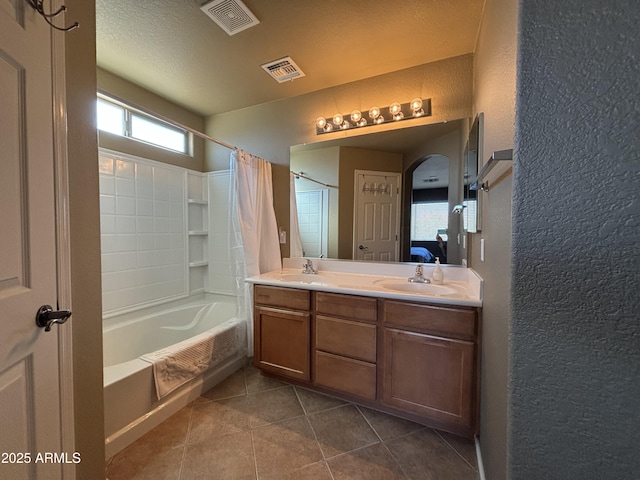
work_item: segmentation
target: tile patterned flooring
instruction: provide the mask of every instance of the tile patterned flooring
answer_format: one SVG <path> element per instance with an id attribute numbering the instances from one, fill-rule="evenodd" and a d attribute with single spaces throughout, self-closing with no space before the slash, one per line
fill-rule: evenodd
<path id="1" fill-rule="evenodd" d="M 107 462 L 106 477 L 110 480 L 156 479 L 179 480 L 211 479 L 219 480 L 478 480 L 474 442 L 437 431 L 418 424 L 262 376 L 258 370 L 249 365 L 240 370 L 190 404 Z"/>

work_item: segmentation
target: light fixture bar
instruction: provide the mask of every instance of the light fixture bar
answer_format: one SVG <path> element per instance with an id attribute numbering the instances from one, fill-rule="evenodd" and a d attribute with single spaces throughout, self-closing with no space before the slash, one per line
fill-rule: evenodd
<path id="1" fill-rule="evenodd" d="M 322 117 L 318 117 L 315 123 L 317 135 L 325 134 L 343 130 L 354 129 L 406 120 L 428 116 L 431 116 L 431 99 L 415 98 L 409 102 L 402 104 L 395 102 L 389 106 L 382 108 L 373 105 L 369 110 L 365 111 L 354 110 L 350 113 L 346 114 L 341 114 L 337 113 L 331 116 Z"/>

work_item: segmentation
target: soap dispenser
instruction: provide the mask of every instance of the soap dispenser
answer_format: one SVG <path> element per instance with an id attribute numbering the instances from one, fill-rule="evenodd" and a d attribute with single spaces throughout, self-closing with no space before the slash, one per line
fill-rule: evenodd
<path id="1" fill-rule="evenodd" d="M 432 282 L 433 284 L 437 284 L 439 285 L 443 283 L 444 275 L 443 276 L 443 271 L 440 265 L 439 257 L 436 257 L 435 266 L 432 276 Z"/>

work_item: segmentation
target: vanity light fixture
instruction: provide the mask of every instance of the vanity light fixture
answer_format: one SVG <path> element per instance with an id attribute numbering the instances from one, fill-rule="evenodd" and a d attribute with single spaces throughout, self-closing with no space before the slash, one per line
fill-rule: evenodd
<path id="1" fill-rule="evenodd" d="M 361 111 L 356 109 L 352 110 L 350 114 L 345 114 L 337 113 L 331 116 L 321 116 L 317 118 L 315 123 L 317 135 L 345 129 L 377 125 L 390 122 L 394 122 L 427 116 L 431 116 L 431 99 L 424 99 L 417 97 L 407 103 L 393 102 L 389 107 L 383 108 L 372 106 L 368 111 L 366 117 Z M 389 114 L 382 114 L 388 110 Z"/>

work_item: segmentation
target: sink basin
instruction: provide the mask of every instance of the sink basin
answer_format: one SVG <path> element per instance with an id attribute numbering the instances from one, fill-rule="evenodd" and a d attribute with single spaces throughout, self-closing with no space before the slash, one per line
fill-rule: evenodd
<path id="1" fill-rule="evenodd" d="M 326 280 L 321 275 L 315 274 L 281 274 L 279 273 L 272 276 L 272 278 L 285 282 L 295 282 L 309 284 L 315 284 L 322 285 L 326 284 Z"/>
<path id="2" fill-rule="evenodd" d="M 429 295 L 445 295 L 458 293 L 456 289 L 442 285 L 414 283 L 406 282 L 404 283 L 382 283 L 381 285 L 383 288 L 396 291 Z"/>

